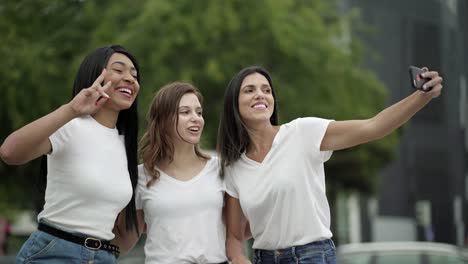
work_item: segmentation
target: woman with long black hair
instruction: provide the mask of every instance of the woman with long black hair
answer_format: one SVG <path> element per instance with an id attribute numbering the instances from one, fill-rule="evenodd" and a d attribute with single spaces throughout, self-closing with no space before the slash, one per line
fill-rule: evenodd
<path id="1" fill-rule="evenodd" d="M 421 77 L 430 79 L 423 87 L 399 102 L 385 109 L 370 119 L 338 121 L 313 117 L 298 118 L 288 123 L 279 125 L 277 99 L 270 74 L 263 68 L 254 66 L 245 68 L 235 75 L 227 86 L 218 134 L 218 147 L 221 163 L 221 175 L 225 176 L 226 191 L 227 253 L 233 264 L 249 263 L 243 252 L 244 228 L 241 224 L 249 220 L 251 234 L 254 239 L 255 263 L 280 263 L 331 264 L 336 263 L 336 256 L 330 228 L 330 211 L 325 190 L 324 163 L 330 158 L 332 151 L 348 148 L 384 137 L 402 125 L 434 98 L 441 94 L 442 86 L 442 79 L 437 72 L 425 70 Z"/>
<path id="2" fill-rule="evenodd" d="M 24 244 L 17 256 L 17 263 L 115 263 L 119 252 L 118 248 L 109 242 L 114 238 L 113 229 L 119 213 L 125 209 L 125 216 L 128 229 L 136 228 L 136 213 L 133 192 L 138 179 L 137 158 L 137 137 L 138 133 L 137 104 L 137 97 L 140 87 L 139 82 L 140 78 L 138 64 L 133 55 L 121 46 L 109 46 L 96 49 L 85 58 L 78 71 L 73 87 L 73 99 L 47 115 L 19 129 L 7 137 L 0 148 L 0 156 L 7 164 L 14 165 L 22 164 L 47 154 L 47 174 L 44 209 L 38 215 L 39 227 Z"/>

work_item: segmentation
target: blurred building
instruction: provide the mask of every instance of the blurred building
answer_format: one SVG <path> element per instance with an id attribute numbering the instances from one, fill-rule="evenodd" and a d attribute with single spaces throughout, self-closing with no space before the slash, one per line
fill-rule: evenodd
<path id="1" fill-rule="evenodd" d="M 346 223 L 338 219 L 338 238 L 343 242 L 404 240 L 429 240 L 467 246 L 468 230 L 468 102 L 467 82 L 468 70 L 468 1 L 460 0 L 402 0 L 382 1 L 360 0 L 341 0 L 343 10 L 358 9 L 365 24 L 370 25 L 372 29 L 370 33 L 361 34 L 363 41 L 368 48 L 365 55 L 365 66 L 374 70 L 390 91 L 391 104 L 398 101 L 411 93 L 408 70 L 408 65 L 427 66 L 440 72 L 444 79 L 443 95 L 417 114 L 402 130 L 401 142 L 396 160 L 382 170 L 378 196 L 374 201 L 354 195 L 343 200 L 342 206 L 347 208 Z"/>

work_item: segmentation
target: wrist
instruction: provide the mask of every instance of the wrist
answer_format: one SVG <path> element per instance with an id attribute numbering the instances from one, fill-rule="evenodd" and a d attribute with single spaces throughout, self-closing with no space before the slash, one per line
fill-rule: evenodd
<path id="1" fill-rule="evenodd" d="M 73 119 L 80 116 L 80 113 L 73 108 L 71 104 L 72 103 L 68 103 L 61 106 L 61 108 L 65 111 L 67 116 L 71 119 Z"/>
<path id="2" fill-rule="evenodd" d="M 237 255 L 235 256 L 230 258 L 231 260 L 231 262 L 235 263 L 240 261 L 244 261 L 248 259 L 247 258 L 245 255 Z"/>
<path id="3" fill-rule="evenodd" d="M 432 99 L 432 93 L 431 95 L 430 91 L 416 90 L 416 92 L 414 92 L 418 95 L 417 96 L 429 101 Z"/>

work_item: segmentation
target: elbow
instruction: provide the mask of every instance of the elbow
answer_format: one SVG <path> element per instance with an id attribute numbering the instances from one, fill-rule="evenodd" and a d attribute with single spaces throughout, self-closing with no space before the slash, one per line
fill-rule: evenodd
<path id="1" fill-rule="evenodd" d="M 19 165 L 22 163 L 17 159 L 15 158 L 13 150 L 11 147 L 7 147 L 4 143 L 0 148 L 0 157 L 3 161 L 4 162 L 9 165 Z"/>
<path id="2" fill-rule="evenodd" d="M 376 129 L 374 132 L 369 134 L 368 138 L 368 142 L 379 140 L 387 136 L 393 132 L 393 130 L 385 129 Z"/>

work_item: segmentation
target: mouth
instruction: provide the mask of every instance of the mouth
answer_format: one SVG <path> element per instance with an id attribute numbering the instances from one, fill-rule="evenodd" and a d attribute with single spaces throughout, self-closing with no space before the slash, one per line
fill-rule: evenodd
<path id="1" fill-rule="evenodd" d="M 197 133 L 201 131 L 201 128 L 197 126 L 192 126 L 194 127 L 189 127 L 188 129 L 190 132 Z"/>
<path id="2" fill-rule="evenodd" d="M 264 103 L 257 103 L 253 105 L 252 108 L 257 109 L 266 109 L 267 107 L 268 106 Z"/>
<path id="3" fill-rule="evenodd" d="M 133 94 L 133 88 L 129 87 L 119 87 L 118 86 L 117 91 L 126 97 L 131 98 Z"/>

